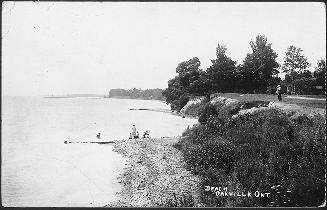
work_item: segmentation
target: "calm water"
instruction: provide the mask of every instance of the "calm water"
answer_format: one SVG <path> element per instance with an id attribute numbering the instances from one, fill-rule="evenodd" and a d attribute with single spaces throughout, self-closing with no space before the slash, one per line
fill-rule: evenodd
<path id="1" fill-rule="evenodd" d="M 121 155 L 112 151 L 113 146 L 108 144 L 63 144 L 67 137 L 72 141 L 95 141 L 96 134 L 100 132 L 103 141 L 127 138 L 131 129 L 132 124 L 135 124 L 140 134 L 149 129 L 151 137 L 175 136 L 180 135 L 187 126 L 195 124 L 196 120 L 183 118 L 164 113 L 148 111 L 130 111 L 129 108 L 151 108 L 170 109 L 167 105 L 158 101 L 151 101 L 120 99 L 96 98 L 61 98 L 21 97 L 2 97 L 2 162 L 1 185 L 2 205 L 7 206 L 30 207 L 34 206 L 63 207 L 76 207 L 103 206 L 113 201 L 117 198 L 115 194 L 121 187 L 116 178 L 123 172 L 126 161 Z"/>

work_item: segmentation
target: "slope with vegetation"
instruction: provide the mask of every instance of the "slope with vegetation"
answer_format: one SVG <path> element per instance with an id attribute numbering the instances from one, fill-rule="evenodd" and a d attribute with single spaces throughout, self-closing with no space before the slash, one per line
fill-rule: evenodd
<path id="1" fill-rule="evenodd" d="M 308 94 L 324 94 L 325 86 L 322 82 L 325 78 L 326 69 L 324 60 L 320 60 L 313 75 L 306 69 L 309 65 L 302 54 L 302 50 L 293 46 L 289 47 L 283 65 L 279 65 L 276 61 L 277 56 L 265 36 L 258 35 L 255 41 L 250 42 L 252 53 L 247 54 L 243 64 L 239 65 L 226 55 L 226 46 L 218 45 L 216 53 L 217 57 L 209 68 L 205 70 L 200 69 L 200 61 L 196 57 L 178 64 L 176 70 L 177 76 L 168 82 L 168 87 L 163 93 L 171 109 L 181 113 L 198 117 L 199 124 L 187 129 L 183 134 L 183 138 L 175 145 L 183 154 L 188 169 L 194 174 L 202 177 L 202 202 L 207 206 L 220 206 L 224 207 L 239 206 L 317 206 L 322 204 L 325 198 L 325 159 L 326 155 L 325 112 L 325 101 L 284 98 L 282 102 L 278 102 L 276 96 L 266 94 L 275 92 L 277 84 L 282 84 L 284 92 Z M 265 192 L 270 193 L 270 197 L 252 197 L 218 196 L 211 192 L 205 191 L 206 186 L 226 188 L 230 192 Z M 278 76 L 280 66 L 286 74 L 285 80 L 281 80 Z M 301 106 L 307 104 L 310 108 Z M 321 109 L 314 109 L 310 107 L 318 107 Z M 320 85 L 320 89 L 313 88 Z"/>
<path id="2" fill-rule="evenodd" d="M 243 110 L 269 105 L 265 101 L 247 102 L 230 101 L 230 103 L 218 100 L 214 103 L 208 102 L 198 110 L 199 124 L 183 133 L 184 138 L 175 145 L 183 154 L 189 170 L 202 177 L 202 190 L 206 186 L 228 187 L 228 191 L 241 192 L 253 192 L 258 191 L 271 193 L 271 197 L 263 199 L 256 198 L 222 197 L 202 191 L 202 202 L 209 206 L 317 206 L 323 203 L 325 194 L 324 181 L 326 147 L 325 116 L 319 114 L 311 116 L 291 110 L 283 110 L 273 107 L 259 108 L 251 112 L 239 113 Z M 287 201 L 282 198 L 273 197 L 273 187 L 281 185 L 281 193 L 289 192 Z"/>

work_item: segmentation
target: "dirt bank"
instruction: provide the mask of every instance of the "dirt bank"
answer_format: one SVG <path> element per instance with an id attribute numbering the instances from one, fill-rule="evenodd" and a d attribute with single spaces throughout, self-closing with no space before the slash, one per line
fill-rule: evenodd
<path id="1" fill-rule="evenodd" d="M 193 206 L 202 206 L 200 199 L 200 178 L 193 175 L 185 169 L 185 164 L 181 152 L 171 146 L 179 140 L 178 138 L 158 138 L 156 139 L 122 140 L 115 143 L 115 151 L 123 155 L 129 159 L 127 168 L 125 169 L 125 173 L 120 176 L 120 181 L 123 186 L 123 190 L 118 195 L 119 199 L 117 202 L 106 205 L 105 207 L 148 207 L 171 206 L 177 205 L 181 202 L 190 203 L 190 199 L 194 203 Z"/>

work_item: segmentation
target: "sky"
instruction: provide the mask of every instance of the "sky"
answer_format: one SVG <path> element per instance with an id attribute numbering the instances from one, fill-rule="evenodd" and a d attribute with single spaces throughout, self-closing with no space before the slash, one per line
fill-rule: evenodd
<path id="1" fill-rule="evenodd" d="M 1 65 L 2 95 L 20 95 L 25 96 L 79 93 L 107 94 L 110 89 L 115 88 L 132 89 L 166 88 L 168 80 L 175 76 L 178 63 L 196 57 L 200 58 L 202 70 L 208 68 L 215 57 L 216 48 L 218 43 L 227 45 L 227 55 L 241 65 L 247 53 L 251 53 L 250 41 L 260 34 L 265 35 L 278 55 L 277 60 L 282 65 L 287 48 L 291 45 L 301 48 L 311 64 L 311 71 L 316 65 L 318 59 L 326 59 L 326 8 L 324 3 L 302 2 L 287 3 L 277 2 L 273 3 L 209 2 L 49 2 L 2 2 L 2 61 Z"/>

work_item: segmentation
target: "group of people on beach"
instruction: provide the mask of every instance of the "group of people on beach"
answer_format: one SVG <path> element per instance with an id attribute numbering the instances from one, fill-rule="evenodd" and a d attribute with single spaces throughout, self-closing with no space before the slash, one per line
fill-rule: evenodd
<path id="1" fill-rule="evenodd" d="M 139 135 L 139 133 L 136 129 L 135 125 L 132 126 L 132 131 L 129 135 L 129 139 L 136 139 L 140 138 Z M 143 138 L 149 138 L 149 132 L 147 129 L 143 134 Z"/>

